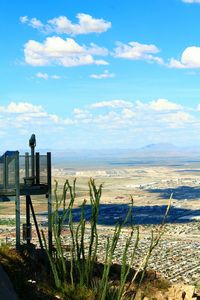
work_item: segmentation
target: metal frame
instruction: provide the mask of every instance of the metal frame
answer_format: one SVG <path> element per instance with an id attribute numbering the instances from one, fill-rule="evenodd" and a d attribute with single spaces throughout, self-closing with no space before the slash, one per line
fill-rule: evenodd
<path id="1" fill-rule="evenodd" d="M 47 172 L 48 176 L 47 180 L 48 188 L 48 195 L 47 193 L 48 199 L 48 241 L 49 251 L 51 255 L 52 253 L 52 187 L 51 176 L 52 178 L 51 169 L 51 154 L 49 151 L 47 154 Z"/>
<path id="2" fill-rule="evenodd" d="M 15 204 L 16 226 L 16 249 L 19 249 L 21 244 L 21 238 L 20 215 L 20 195 L 26 195 L 26 220 L 27 240 L 26 238 L 27 244 L 30 244 L 30 211 L 32 214 L 41 249 L 43 249 L 42 239 L 41 238 L 33 206 L 31 199 L 31 195 L 46 195 L 46 198 L 48 198 L 48 244 L 49 252 L 52 253 L 52 204 L 51 181 L 51 154 L 49 151 L 46 156 L 47 168 L 47 182 L 44 184 L 40 184 L 40 155 L 38 152 L 34 155 L 34 150 L 35 149 L 31 148 L 32 157 L 29 153 L 25 153 L 24 160 L 25 158 L 25 180 L 24 184 L 20 184 L 20 156 L 18 151 L 14 151 L 10 153 L 6 152 L 2 157 L 1 161 L 3 164 L 3 184 L 0 188 L 0 197 L 15 197 Z M 15 170 L 15 179 L 14 177 L 15 184 L 11 187 L 9 184 L 9 174 L 8 165 L 14 158 Z M 26 181 L 26 179 L 30 179 L 31 184 L 29 185 Z M 30 165 L 31 161 L 31 175 L 29 169 Z M 31 183 L 31 178 L 33 180 Z"/>
<path id="3" fill-rule="evenodd" d="M 20 246 L 20 190 L 19 173 L 19 153 L 17 150 L 16 154 L 15 163 L 15 182 L 16 196 L 15 200 L 16 218 L 16 248 L 17 250 Z"/>

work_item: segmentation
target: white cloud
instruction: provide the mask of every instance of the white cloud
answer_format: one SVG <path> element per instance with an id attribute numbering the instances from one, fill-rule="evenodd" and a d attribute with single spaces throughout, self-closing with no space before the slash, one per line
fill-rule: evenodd
<path id="1" fill-rule="evenodd" d="M 51 78 L 57 80 L 61 79 L 61 76 L 54 74 L 56 75 L 52 75 Z"/>
<path id="2" fill-rule="evenodd" d="M 137 131 L 147 130 L 152 130 L 152 132 L 156 133 L 163 130 L 166 131 L 170 128 L 184 128 L 188 126 L 199 126 L 199 121 L 184 107 L 176 103 L 170 101 L 166 99 L 158 99 L 146 103 L 141 101 L 130 102 L 122 100 L 104 101 L 95 103 L 87 107 L 90 114 L 88 113 L 83 118 L 79 119 L 79 122 L 96 124 L 99 128 L 110 129 L 114 129 L 120 130 L 123 128 L 133 128 Z M 94 107 L 97 110 L 93 111 Z M 107 110 L 102 110 L 104 107 Z M 101 109 L 99 112 L 98 109 Z"/>
<path id="3" fill-rule="evenodd" d="M 190 4 L 195 3 L 200 3 L 200 0 L 182 0 L 182 2 L 187 3 L 192 3 Z"/>
<path id="4" fill-rule="evenodd" d="M 131 108 L 133 105 L 133 103 L 128 101 L 122 100 L 113 100 L 109 101 L 105 101 L 97 102 L 93 104 L 92 103 L 89 107 L 93 109 L 100 108 L 106 108 L 104 107 L 113 108 Z"/>
<path id="5" fill-rule="evenodd" d="M 109 52 L 106 48 L 102 47 L 100 47 L 97 45 L 93 43 L 90 43 L 90 47 L 87 48 L 88 53 L 92 55 L 106 56 L 110 53 Z"/>
<path id="6" fill-rule="evenodd" d="M 128 44 L 124 44 L 118 41 L 117 46 L 114 50 L 114 56 L 118 58 L 122 58 L 132 60 L 145 60 L 149 62 L 155 62 L 159 64 L 164 64 L 162 58 L 154 55 L 160 52 L 160 51 L 155 45 L 151 44 L 143 44 L 136 42 L 129 42 Z"/>
<path id="7" fill-rule="evenodd" d="M 156 99 L 158 100 L 151 101 L 149 104 L 149 108 L 150 108 L 157 111 L 169 111 L 178 110 L 182 109 L 182 106 L 170 101 L 166 99 Z"/>
<path id="8" fill-rule="evenodd" d="M 27 23 L 28 21 L 28 17 L 26 16 L 21 16 L 20 18 L 20 22 L 23 23 Z"/>
<path id="9" fill-rule="evenodd" d="M 173 58 L 171 58 L 168 66 L 169 67 L 171 68 L 184 69 L 185 67 L 181 62 Z"/>
<path id="10" fill-rule="evenodd" d="M 43 73 L 40 72 L 36 73 L 35 77 L 36 76 L 38 78 L 45 79 L 43 80 L 48 80 L 49 76 L 47 73 Z"/>
<path id="11" fill-rule="evenodd" d="M 106 69 L 103 73 L 99 74 L 91 74 L 90 77 L 95 79 L 99 79 L 114 78 L 115 76 L 115 74 L 113 73 L 109 73 L 108 69 L 107 71 Z"/>
<path id="12" fill-rule="evenodd" d="M 55 79 L 56 80 L 61 79 L 61 76 L 54 74 L 56 75 L 49 75 L 46 73 L 39 72 L 34 75 L 38 78 L 42 79 L 47 80 L 50 78 L 51 79 Z"/>
<path id="13" fill-rule="evenodd" d="M 182 53 L 180 61 L 173 58 L 170 60 L 169 67 L 174 68 L 180 68 L 184 69 L 188 68 L 189 69 L 196 68 L 200 68 L 200 47 L 194 46 L 190 46 L 192 47 L 187 47 Z"/>
<path id="14" fill-rule="evenodd" d="M 124 108 L 122 112 L 123 115 L 125 119 L 128 119 L 136 116 L 136 113 L 130 109 L 128 108 Z"/>
<path id="15" fill-rule="evenodd" d="M 0 112 L 9 113 L 21 114 L 28 113 L 33 113 L 37 114 L 43 112 L 43 109 L 41 105 L 37 106 L 27 102 L 23 102 L 15 103 L 17 102 L 12 102 L 6 106 L 0 106 Z"/>
<path id="16" fill-rule="evenodd" d="M 77 24 L 72 23 L 66 16 L 60 16 L 56 18 L 51 19 L 47 21 L 47 24 L 43 24 L 39 19 L 33 18 L 30 19 L 26 16 L 20 17 L 20 22 L 25 23 L 34 28 L 36 28 L 45 33 L 67 34 L 72 35 L 86 34 L 93 33 L 101 33 L 107 31 L 110 27 L 111 29 L 111 22 L 105 21 L 105 20 L 101 18 L 101 19 L 94 18 L 90 15 L 82 13 L 80 13 L 76 15 L 76 16 L 78 20 Z"/>
<path id="17" fill-rule="evenodd" d="M 187 108 L 174 102 L 172 102 L 166 99 L 157 99 L 159 100 L 154 100 L 144 104 L 143 102 L 143 106 L 148 112 L 148 116 L 151 120 L 152 124 L 157 123 L 152 119 L 154 118 L 161 126 L 161 128 L 166 126 L 170 128 L 184 128 L 185 126 L 189 126 L 194 122 L 195 124 L 195 118 L 190 112 L 189 113 Z"/>
<path id="18" fill-rule="evenodd" d="M 182 111 L 178 111 L 178 112 L 171 113 L 167 115 L 166 115 L 161 119 L 164 121 L 167 123 L 168 123 L 169 127 L 176 128 L 181 127 L 188 123 L 191 124 L 193 122 L 195 122 L 195 117 L 190 114 L 186 112 Z"/>
<path id="19" fill-rule="evenodd" d="M 90 112 L 88 110 L 84 109 L 75 108 L 73 111 L 75 119 L 87 119 L 91 117 L 92 116 Z"/>
<path id="20" fill-rule="evenodd" d="M 176 103 L 170 101 L 166 99 L 159 99 L 151 101 L 147 103 L 145 103 L 140 101 L 136 101 L 136 108 L 140 110 L 153 110 L 158 112 L 162 112 L 173 111 L 182 110 L 183 107 L 180 105 Z"/>
<path id="21" fill-rule="evenodd" d="M 90 47 L 82 46 L 77 43 L 72 39 L 68 38 L 65 40 L 59 37 L 53 37 L 49 37 L 42 43 L 32 40 L 30 40 L 25 44 L 24 49 L 25 60 L 27 64 L 38 66 L 42 66 L 54 64 L 61 65 L 67 67 L 82 65 L 94 64 L 99 65 L 104 65 L 109 64 L 103 60 L 96 60 L 93 55 L 106 55 L 107 53 L 105 48 L 100 48 L 93 44 Z"/>
<path id="22" fill-rule="evenodd" d="M 89 141 L 97 140 L 102 145 L 104 140 L 109 141 L 111 147 L 115 147 L 116 143 L 123 146 L 133 145 L 133 141 L 139 143 L 144 139 L 146 143 L 153 141 L 161 142 L 168 137 L 170 142 L 178 141 L 184 138 L 184 142 L 189 139 L 195 138 L 200 128 L 200 115 L 196 111 L 163 98 L 147 102 L 137 101 L 114 100 L 97 102 L 86 106 L 74 108 L 71 118 L 67 115 L 62 117 L 56 114 L 53 114 L 45 110 L 41 105 L 37 105 L 27 102 L 12 102 L 4 106 L 0 106 L 0 124 L 1 130 L 0 135 L 7 135 L 6 143 L 14 133 L 17 140 L 20 135 L 25 135 L 29 136 L 30 132 L 38 133 L 41 139 L 54 140 L 55 146 L 59 144 L 62 148 L 66 135 L 72 142 L 76 140 L 76 144 L 70 144 L 75 146 L 79 145 L 81 140 L 85 140 L 85 146 L 87 146 Z M 200 112 L 200 104 L 197 108 Z M 171 140 L 173 136 L 175 140 Z"/>
<path id="23" fill-rule="evenodd" d="M 72 125 L 76 123 L 76 121 L 69 118 L 62 118 L 58 115 L 49 113 L 40 105 L 35 105 L 31 103 L 25 102 L 12 102 L 5 106 L 0 106 L 0 124 L 2 130 L 16 132 L 17 129 L 18 134 L 23 135 L 27 129 L 31 132 L 41 132 L 41 128 L 44 134 L 49 135 L 49 132 L 55 133 L 59 131 L 67 126 Z M 1 122 L 2 118 L 3 122 Z"/>
<path id="24" fill-rule="evenodd" d="M 34 28 L 38 29 L 43 27 L 43 26 L 42 22 L 35 18 L 32 18 L 30 21 L 31 26 Z"/>
<path id="25" fill-rule="evenodd" d="M 114 57 L 118 58 L 122 58 L 132 60 L 144 60 L 151 63 L 156 63 L 162 65 L 166 67 L 180 69 L 199 69 L 200 67 L 200 47 L 196 46 L 191 46 L 186 48 L 181 55 L 180 59 L 171 58 L 168 63 L 164 62 L 164 60 L 160 57 L 156 56 L 156 54 L 161 51 L 154 45 L 152 44 L 143 44 L 136 42 L 131 42 L 127 44 L 125 44 L 118 42 L 117 45 L 118 45 L 114 50 Z"/>

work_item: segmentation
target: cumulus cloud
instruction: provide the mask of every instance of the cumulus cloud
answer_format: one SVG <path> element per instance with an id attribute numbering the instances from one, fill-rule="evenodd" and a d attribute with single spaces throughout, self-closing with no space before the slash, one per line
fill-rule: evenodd
<path id="1" fill-rule="evenodd" d="M 49 75 L 46 73 L 39 72 L 35 74 L 35 77 L 46 80 L 51 79 L 55 79 L 56 80 L 61 79 L 61 76 L 54 74 L 56 75 Z"/>
<path id="2" fill-rule="evenodd" d="M 114 50 L 113 56 L 117 58 L 121 58 L 131 60 L 144 60 L 150 63 L 156 63 L 166 67 L 180 69 L 199 69 L 200 67 L 200 47 L 196 46 L 191 46 L 186 48 L 181 55 L 180 59 L 171 58 L 168 63 L 163 60 L 162 58 L 155 55 L 161 51 L 155 45 L 151 44 L 143 44 L 136 42 L 131 42 L 127 44 L 124 44 L 119 42 L 118 41 L 117 46 Z"/>
<path id="3" fill-rule="evenodd" d="M 61 16 L 51 19 L 47 21 L 47 24 L 44 24 L 39 20 L 35 18 L 30 18 L 30 19 L 26 16 L 24 16 L 20 17 L 20 21 L 27 24 L 32 27 L 37 29 L 43 32 L 48 34 L 51 33 L 62 34 L 77 35 L 82 34 L 97 33 L 101 33 L 107 31 L 110 27 L 111 29 L 111 22 L 105 21 L 103 18 L 99 19 L 95 18 L 88 14 L 80 13 L 79 12 L 76 16 L 77 20 L 78 18 L 78 22 L 79 23 L 75 24 L 65 16 Z"/>
<path id="4" fill-rule="evenodd" d="M 115 74 L 113 73 L 109 73 L 108 69 L 107 71 L 106 69 L 103 73 L 99 74 L 91 74 L 90 77 L 96 79 L 101 79 L 114 78 L 115 76 Z"/>
<path id="5" fill-rule="evenodd" d="M 21 23 L 25 24 L 26 23 L 30 26 L 36 29 L 42 29 L 43 27 L 43 25 L 41 21 L 36 18 L 29 19 L 27 16 L 21 16 L 20 19 Z"/>
<path id="6" fill-rule="evenodd" d="M 132 118 L 136 116 L 136 112 L 135 112 L 132 110 L 128 108 L 124 108 L 122 111 L 122 114 L 125 119 L 127 119 Z"/>
<path id="7" fill-rule="evenodd" d="M 53 37 L 49 37 L 42 43 L 38 42 L 34 40 L 30 40 L 25 44 L 24 48 L 25 62 L 28 64 L 35 66 L 42 66 L 49 65 L 53 64 L 60 65 L 67 67 L 92 64 L 100 65 L 104 65 L 109 64 L 102 59 L 98 60 L 93 57 L 96 55 L 107 55 L 108 53 L 107 49 L 99 47 L 93 44 L 88 47 L 84 45 L 82 46 L 77 43 L 71 38 L 63 39 L 59 37 Z"/>
<path id="8" fill-rule="evenodd" d="M 37 114 L 43 112 L 44 112 L 43 109 L 41 105 L 37 106 L 27 102 L 23 102 L 15 103 L 17 102 L 12 102 L 7 105 L 9 106 L 0 106 L 0 112 L 9 113 L 21 114 L 28 113 L 33 113 Z"/>
<path id="9" fill-rule="evenodd" d="M 87 107 L 87 111 L 77 110 L 74 113 L 81 116 L 81 121 L 84 122 L 98 124 L 102 127 L 112 128 L 116 128 L 133 126 L 137 128 L 137 129 L 141 128 L 150 127 L 155 128 L 152 130 L 157 130 L 160 126 L 172 128 L 181 128 L 189 124 L 195 123 L 195 117 L 184 107 L 174 102 L 170 101 L 166 99 L 158 99 L 149 102 L 137 101 L 133 102 L 122 100 L 103 101 L 94 103 Z"/>
<path id="10" fill-rule="evenodd" d="M 165 62 L 162 58 L 155 55 L 161 51 L 155 45 L 151 44 L 143 44 L 136 42 L 131 42 L 127 44 L 125 44 L 118 42 L 113 54 L 115 58 L 120 58 L 132 60 L 144 60 L 151 63 L 156 63 L 162 65 L 166 67 L 180 69 L 199 69 L 200 67 L 200 47 L 196 46 L 191 46 L 186 48 L 181 55 L 181 59 L 176 59 L 172 57 L 169 61 L 169 63 Z"/>
<path id="11" fill-rule="evenodd" d="M 162 118 L 163 120 L 164 121 L 168 123 L 170 127 L 175 127 L 173 128 L 181 127 L 186 124 L 189 123 L 195 122 L 195 117 L 189 113 L 182 111 L 176 111 L 178 112 L 171 113 L 167 115 L 166 115 Z"/>
<path id="12" fill-rule="evenodd" d="M 84 120 L 85 120 L 92 117 L 92 114 L 88 111 L 90 110 L 84 109 L 75 108 L 73 111 L 74 117 L 75 119 Z"/>
<path id="13" fill-rule="evenodd" d="M 69 125 L 73 123 L 72 119 L 66 118 L 64 119 L 54 114 L 51 114 L 44 110 L 44 108 L 40 105 L 35 105 L 31 103 L 27 102 L 12 102 L 5 106 L 0 106 L 0 119 L 1 121 L 1 117 L 4 121 L 4 126 L 2 127 L 8 127 L 6 126 L 12 127 L 12 126 L 16 128 L 25 128 L 32 125 L 36 127 L 39 126 L 48 125 L 46 124 Z"/>
<path id="14" fill-rule="evenodd" d="M 177 60 L 173 58 L 170 60 L 169 67 L 174 68 L 186 69 L 186 68 L 190 69 L 194 68 L 195 69 L 200 68 L 200 47 L 194 46 L 190 46 L 192 47 L 187 47 L 183 52 L 180 60 Z"/>
<path id="15" fill-rule="evenodd" d="M 159 112 L 172 111 L 181 110 L 182 108 L 182 106 L 173 102 L 170 101 L 166 99 L 158 99 L 156 100 L 151 101 L 148 103 L 144 103 L 140 101 L 136 101 L 136 104 L 139 109 L 154 110 Z"/>
<path id="16" fill-rule="evenodd" d="M 110 101 L 103 101 L 94 103 L 89 106 L 89 107 L 93 109 L 98 108 L 103 108 L 107 107 L 114 108 L 129 108 L 133 107 L 133 103 L 128 101 L 122 100 L 112 100 Z"/>
<path id="17" fill-rule="evenodd" d="M 133 144 L 133 140 L 138 142 L 143 139 L 147 142 L 153 140 L 161 143 L 167 135 L 172 143 L 172 135 L 176 142 L 184 136 L 184 141 L 191 138 L 194 133 L 197 134 L 200 128 L 200 104 L 197 106 L 196 111 L 169 100 L 160 98 L 149 102 L 139 101 L 114 100 L 97 102 L 83 107 L 75 107 L 70 116 L 66 115 L 62 117 L 56 114 L 49 113 L 41 105 L 37 105 L 27 102 L 12 102 L 7 105 L 0 106 L 0 124 L 1 128 L 0 135 L 0 139 L 5 133 L 7 136 L 14 134 L 18 137 L 20 135 L 28 135 L 32 132 L 38 133 L 42 132 L 48 141 L 52 139 L 58 144 L 60 138 L 61 142 L 61 148 L 66 136 L 71 140 L 75 139 L 77 144 L 73 146 L 79 145 L 80 140 L 84 140 L 87 147 L 89 139 L 97 141 L 102 144 L 103 140 L 108 139 L 113 148 L 116 143 L 124 146 L 129 145 L 125 143 Z M 84 135 L 84 139 L 80 138 Z"/>
<path id="18" fill-rule="evenodd" d="M 129 42 L 128 44 L 124 44 L 120 42 L 117 43 L 117 47 L 114 50 L 114 56 L 118 58 L 122 58 L 132 60 L 145 60 L 149 62 L 154 62 L 160 64 L 164 64 L 163 59 L 157 56 L 154 55 L 160 52 L 160 51 L 155 45 L 151 44 L 143 44 L 133 41 L 135 42 Z"/>

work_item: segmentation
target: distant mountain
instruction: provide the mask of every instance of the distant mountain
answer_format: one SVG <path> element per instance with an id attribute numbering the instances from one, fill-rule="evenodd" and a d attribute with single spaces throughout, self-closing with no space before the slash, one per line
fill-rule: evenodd
<path id="1" fill-rule="evenodd" d="M 149 144 L 143 147 L 137 149 L 132 152 L 135 155 L 141 157 L 150 157 L 154 156 L 161 157 L 166 157 L 177 156 L 181 155 L 182 157 L 183 151 L 184 153 L 183 149 L 172 144 L 168 143 L 158 143 L 156 144 Z"/>
<path id="2" fill-rule="evenodd" d="M 133 154 L 140 157 L 156 156 L 159 157 L 173 157 L 171 156 L 178 157 L 194 157 L 199 156 L 200 158 L 200 147 L 196 146 L 197 147 L 183 146 L 178 146 L 168 143 L 159 143 L 155 144 L 149 144 L 145 146 L 132 151 Z"/>
<path id="3" fill-rule="evenodd" d="M 149 144 L 137 150 L 144 151 L 154 151 L 158 152 L 163 151 L 161 152 L 166 151 L 172 151 L 180 149 L 176 146 L 172 144 L 168 143 L 160 143 L 156 144 Z"/>

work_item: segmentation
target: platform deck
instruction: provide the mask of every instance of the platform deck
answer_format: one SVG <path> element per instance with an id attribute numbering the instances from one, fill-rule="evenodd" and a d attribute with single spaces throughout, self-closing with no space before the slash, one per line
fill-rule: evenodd
<path id="1" fill-rule="evenodd" d="M 47 184 L 43 184 L 28 186 L 24 184 L 20 184 L 20 196 L 33 195 L 40 195 L 47 194 L 48 192 L 48 186 Z M 14 197 L 16 194 L 16 189 L 11 187 L 7 189 L 4 189 L 1 185 L 0 187 L 0 203 L 1 201 L 5 202 L 6 201 L 6 198 L 9 197 Z M 2 196 L 2 199 L 5 199 L 5 200 L 1 200 L 1 198 Z M 7 200 L 7 201 L 11 201 L 9 200 Z"/>

